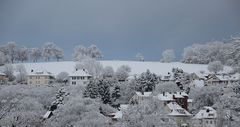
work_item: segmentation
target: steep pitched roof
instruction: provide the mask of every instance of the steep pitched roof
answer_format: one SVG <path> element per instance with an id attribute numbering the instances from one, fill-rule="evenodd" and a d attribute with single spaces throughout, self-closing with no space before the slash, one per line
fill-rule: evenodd
<path id="1" fill-rule="evenodd" d="M 198 112 L 193 118 L 194 119 L 210 119 L 217 118 L 217 114 L 216 110 L 211 107 L 206 106 Z"/>
<path id="2" fill-rule="evenodd" d="M 187 116 L 185 117 L 190 116 L 191 116 L 191 114 L 180 106 L 175 102 L 171 102 L 167 104 L 168 108 L 172 111 L 167 115 L 174 116 Z"/>

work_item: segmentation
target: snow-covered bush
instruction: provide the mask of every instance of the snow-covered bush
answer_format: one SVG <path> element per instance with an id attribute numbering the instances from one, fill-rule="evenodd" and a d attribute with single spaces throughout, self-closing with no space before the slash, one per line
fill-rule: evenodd
<path id="1" fill-rule="evenodd" d="M 22 64 L 20 64 L 16 66 L 16 71 L 17 73 L 16 78 L 16 82 L 21 83 L 26 83 L 27 77 L 27 72 L 25 66 Z"/>
<path id="2" fill-rule="evenodd" d="M 174 60 L 175 56 L 175 54 L 173 50 L 169 49 L 165 50 L 162 54 L 162 57 L 161 61 L 167 63 L 172 62 Z"/>
<path id="3" fill-rule="evenodd" d="M 14 71 L 14 67 L 10 64 L 5 64 L 3 67 L 3 71 L 6 75 L 9 81 L 13 81 L 15 78 L 14 74 L 13 76 Z"/>
<path id="4" fill-rule="evenodd" d="M 124 81 L 128 78 L 130 71 L 131 73 L 131 68 L 130 67 L 126 65 L 122 65 L 122 66 L 118 68 L 115 74 L 119 81 Z"/>
<path id="5" fill-rule="evenodd" d="M 208 68 L 208 69 L 210 72 L 214 72 L 215 74 L 220 71 L 222 71 L 224 67 L 220 61 L 216 61 L 209 63 Z"/>
<path id="6" fill-rule="evenodd" d="M 62 83 L 68 80 L 68 78 L 69 74 L 66 72 L 60 72 L 56 77 L 56 81 L 60 83 Z"/>

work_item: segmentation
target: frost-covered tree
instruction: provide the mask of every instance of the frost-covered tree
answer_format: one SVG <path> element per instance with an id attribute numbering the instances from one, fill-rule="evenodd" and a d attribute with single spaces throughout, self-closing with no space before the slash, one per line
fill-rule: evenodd
<path id="1" fill-rule="evenodd" d="M 3 67 L 3 71 L 6 75 L 7 76 L 9 81 L 13 81 L 15 78 L 14 73 L 13 75 L 14 71 L 14 67 L 10 64 L 5 64 Z"/>
<path id="2" fill-rule="evenodd" d="M 120 90 L 120 86 L 116 85 L 114 88 L 114 92 L 113 90 L 112 94 L 111 98 L 112 96 L 112 101 L 115 102 L 121 97 Z"/>
<path id="3" fill-rule="evenodd" d="M 106 66 L 105 68 L 104 66 L 103 75 L 102 73 L 103 77 L 113 77 L 114 75 L 114 71 L 112 67 L 110 66 Z"/>
<path id="4" fill-rule="evenodd" d="M 96 45 L 92 45 L 88 47 L 86 47 L 82 45 L 79 45 L 75 47 L 74 50 L 74 60 L 76 61 L 80 61 L 86 58 L 94 58 L 92 59 L 100 58 L 102 57 L 102 53 L 101 52 L 97 47 Z"/>
<path id="5" fill-rule="evenodd" d="M 28 49 L 29 48 L 24 47 L 20 47 L 19 49 L 18 47 L 16 58 L 17 60 L 23 62 L 28 60 L 28 54 L 29 56 L 28 52 L 29 54 Z"/>
<path id="6" fill-rule="evenodd" d="M 140 61 L 144 61 L 144 57 L 141 53 L 137 53 L 136 56 L 136 60 Z"/>
<path id="7" fill-rule="evenodd" d="M 40 48 L 32 48 L 30 51 L 30 58 L 31 58 L 33 62 L 37 62 L 42 56 L 42 52 Z"/>
<path id="8" fill-rule="evenodd" d="M 94 99 L 99 97 L 98 89 L 99 91 L 98 87 L 99 81 L 96 79 L 90 79 L 90 80 L 87 86 L 86 87 L 85 91 L 84 92 L 84 97 L 89 97 Z"/>
<path id="9" fill-rule="evenodd" d="M 63 82 L 68 80 L 69 73 L 68 75 L 68 73 L 64 71 L 65 72 L 60 72 L 56 77 L 56 81 L 60 83 L 64 83 Z"/>
<path id="10" fill-rule="evenodd" d="M 5 47 L 8 55 L 10 59 L 11 63 L 14 63 L 15 59 L 16 61 L 17 53 L 17 49 L 18 51 L 17 44 L 14 42 L 8 42 Z"/>
<path id="11" fill-rule="evenodd" d="M 45 61 L 49 61 L 51 57 L 56 57 L 57 60 L 61 59 L 63 56 L 63 51 L 53 42 L 48 42 L 44 43 L 44 44 L 42 48 L 42 56 Z"/>
<path id="12" fill-rule="evenodd" d="M 80 62 L 77 63 L 75 67 L 77 69 L 86 69 L 84 70 L 88 71 L 88 73 L 96 77 L 98 77 L 102 75 L 103 71 L 103 67 L 100 62 L 96 61 L 95 59 L 89 58 L 90 59 L 85 59 Z"/>
<path id="13" fill-rule="evenodd" d="M 121 65 L 123 66 L 120 66 L 117 70 L 115 74 L 119 81 L 125 81 L 129 76 L 130 71 L 131 73 L 131 68 L 130 67 L 126 65 Z"/>
<path id="14" fill-rule="evenodd" d="M 110 104 L 111 102 L 110 88 L 110 84 L 109 84 L 108 80 L 104 79 L 100 79 L 98 85 L 98 92 L 103 103 L 106 104 Z"/>
<path id="15" fill-rule="evenodd" d="M 57 49 L 56 47 L 53 51 L 53 55 L 57 60 L 58 62 L 59 60 L 64 58 L 64 54 L 63 50 L 57 47 Z"/>
<path id="16" fill-rule="evenodd" d="M 164 62 L 168 63 L 173 61 L 175 58 L 175 54 L 173 50 L 172 49 L 168 49 L 166 50 L 162 53 L 162 57 L 161 61 Z"/>
<path id="17" fill-rule="evenodd" d="M 145 92 L 153 91 L 155 88 L 156 84 L 160 83 L 159 82 L 158 78 L 156 74 L 152 73 L 148 70 L 147 71 L 142 73 L 136 80 L 136 81 L 138 85 L 138 86 L 137 90 L 142 91 L 147 91 Z"/>
<path id="18" fill-rule="evenodd" d="M 220 61 L 216 61 L 209 63 L 208 68 L 208 69 L 210 72 L 214 72 L 215 74 L 220 71 L 222 71 L 224 67 Z"/>
<path id="19" fill-rule="evenodd" d="M 177 85 L 176 83 L 172 82 L 167 82 L 165 83 L 156 85 L 154 92 L 156 94 L 157 94 L 165 92 L 179 92 L 180 90 L 180 89 Z"/>
<path id="20" fill-rule="evenodd" d="M 22 64 L 18 64 L 20 65 L 16 65 L 16 71 L 17 73 L 16 77 L 16 81 L 19 83 L 26 83 L 27 77 L 27 72 L 25 66 Z"/>
<path id="21" fill-rule="evenodd" d="M 5 64 L 7 61 L 7 57 L 1 50 L 0 52 L 0 66 Z"/>

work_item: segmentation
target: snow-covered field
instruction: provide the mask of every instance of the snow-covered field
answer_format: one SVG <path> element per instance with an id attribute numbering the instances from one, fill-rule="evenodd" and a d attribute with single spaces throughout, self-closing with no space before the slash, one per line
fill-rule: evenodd
<path id="1" fill-rule="evenodd" d="M 100 62 L 104 67 L 108 66 L 112 66 L 115 71 L 122 65 L 127 65 L 132 68 L 130 69 L 132 70 L 130 74 L 140 74 L 148 69 L 152 72 L 157 74 L 160 75 L 164 75 L 168 73 L 169 72 L 171 72 L 172 68 L 177 68 L 177 67 L 182 69 L 186 72 L 191 73 L 195 72 L 196 73 L 203 71 L 208 72 L 207 65 L 195 64 L 186 64 L 178 62 L 167 63 L 155 62 L 148 62 L 128 61 L 100 61 Z M 72 61 L 63 61 L 61 62 L 49 62 L 29 63 L 24 63 L 25 66 L 27 70 L 27 72 L 30 72 L 31 70 L 32 69 L 36 71 L 41 71 L 46 70 L 56 75 L 61 72 L 64 71 L 71 73 L 75 70 L 74 68 L 76 63 Z M 224 72 L 228 72 L 232 69 L 229 67 L 224 66 Z M 18 64 L 13 64 L 16 65 Z"/>

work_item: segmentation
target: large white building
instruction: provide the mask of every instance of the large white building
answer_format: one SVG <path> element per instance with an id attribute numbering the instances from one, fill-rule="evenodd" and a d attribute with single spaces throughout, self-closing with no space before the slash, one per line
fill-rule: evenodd
<path id="1" fill-rule="evenodd" d="M 217 114 L 216 110 L 211 107 L 206 106 L 196 114 L 192 119 L 192 127 L 217 127 Z"/>
<path id="2" fill-rule="evenodd" d="M 77 70 L 71 74 L 69 76 L 69 81 L 71 85 L 86 85 L 89 81 L 89 79 L 93 76 L 89 74 L 88 73 L 86 70 L 80 69 L 78 70 Z"/>
<path id="3" fill-rule="evenodd" d="M 55 78 L 53 74 L 47 71 L 34 71 L 32 70 L 27 76 L 27 84 L 41 85 L 45 85 L 50 84 L 54 82 Z"/>

